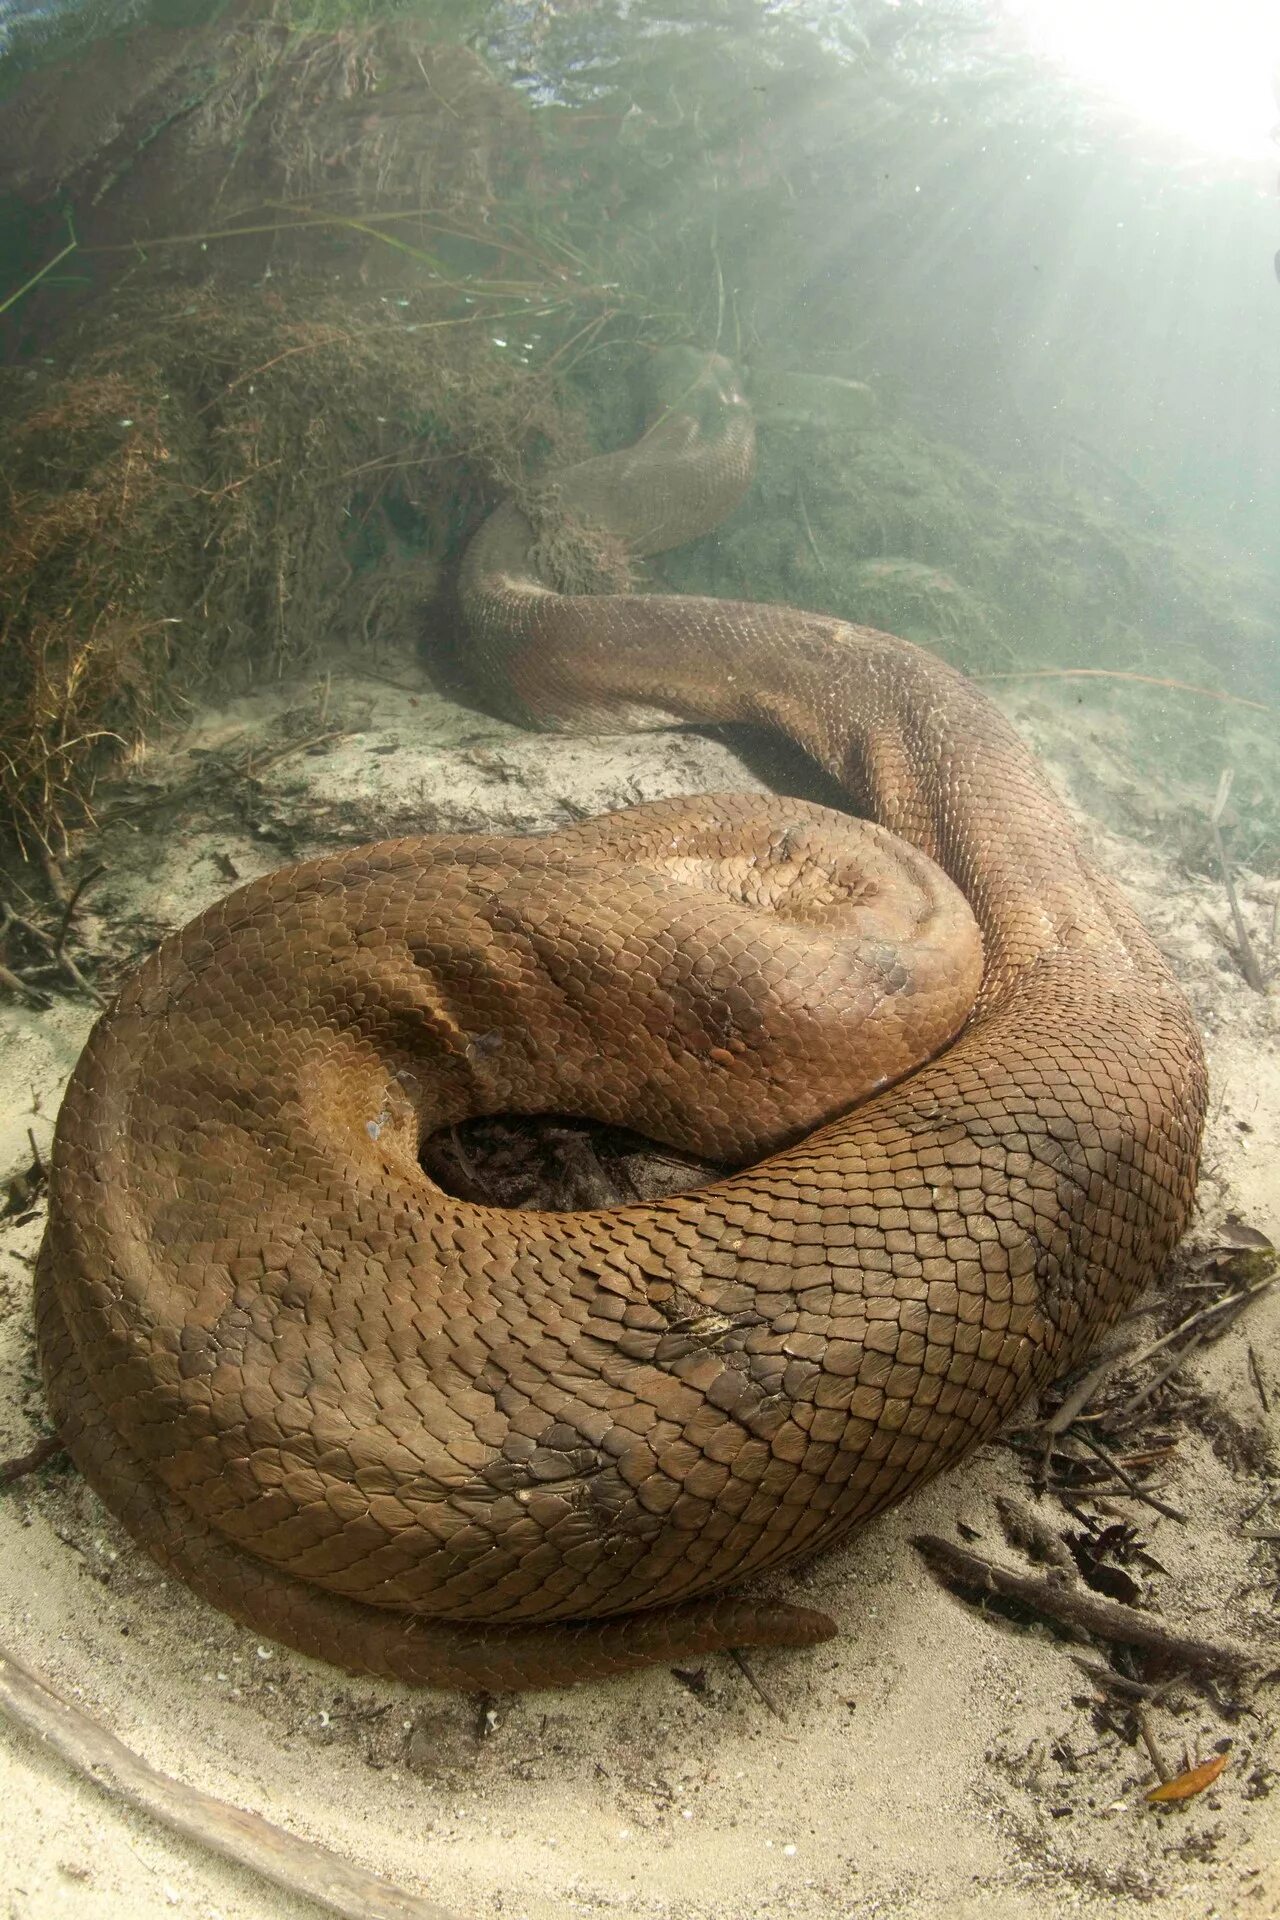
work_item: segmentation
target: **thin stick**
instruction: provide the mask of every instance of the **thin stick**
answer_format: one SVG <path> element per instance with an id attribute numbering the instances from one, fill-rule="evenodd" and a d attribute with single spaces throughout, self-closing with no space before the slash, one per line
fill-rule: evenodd
<path id="1" fill-rule="evenodd" d="M 65 906 L 61 923 L 54 944 L 54 952 L 60 960 L 63 956 L 63 948 L 69 932 L 73 915 L 82 896 L 88 887 L 107 870 L 105 866 L 100 864 L 88 872 L 79 880 Z"/>
<path id="2" fill-rule="evenodd" d="M 718 239 L 713 225 L 710 243 L 711 256 L 715 272 L 717 291 L 717 320 L 712 351 L 719 352 L 722 335 L 725 304 L 725 292 L 723 275 L 718 247 Z"/>
<path id="3" fill-rule="evenodd" d="M 1258 1664 L 1258 1657 L 1238 1646 L 1182 1635 L 1153 1616 L 1099 1596 L 1080 1586 L 1064 1584 L 1060 1577 L 1044 1577 L 994 1563 L 938 1536 L 918 1535 L 912 1542 L 934 1569 L 964 1585 L 1015 1600 L 1064 1625 L 1081 1627 L 1105 1639 L 1173 1659 L 1194 1672 L 1234 1674 Z"/>
<path id="4" fill-rule="evenodd" d="M 1136 1352 L 1124 1356 L 1135 1368 L 1202 1323 L 1219 1313 L 1235 1308 L 1241 1311 L 1258 1296 L 1267 1291 L 1276 1283 L 1277 1275 L 1270 1274 L 1233 1293 L 1227 1293 L 1188 1316 L 1165 1334 Z"/>
<path id="5" fill-rule="evenodd" d="M 1251 1377 L 1264 1413 L 1268 1413 L 1270 1409 L 1269 1396 L 1265 1385 L 1256 1353 L 1251 1343 L 1247 1343 L 1246 1350 Z"/>
<path id="6" fill-rule="evenodd" d="M 1114 1368 L 1131 1355 L 1133 1347 L 1121 1349 L 1099 1360 L 1070 1391 L 1053 1414 L 1042 1423 L 1043 1432 L 1051 1438 L 1059 1436 L 1074 1424 Z"/>
<path id="7" fill-rule="evenodd" d="M 475 1191 L 486 1192 L 486 1184 L 482 1179 L 463 1147 L 457 1125 L 451 1125 L 450 1130 L 450 1140 L 456 1157 L 465 1177 L 471 1184 Z"/>
<path id="8" fill-rule="evenodd" d="M 1073 669 L 1046 668 L 1011 671 L 972 676 L 975 680 L 989 682 L 1045 678 L 1080 679 L 1104 679 L 1153 686 L 1169 690 L 1184 692 L 1266 713 L 1276 712 L 1273 707 L 1232 694 L 1173 679 L 1119 670 L 1077 668 Z"/>
<path id="9" fill-rule="evenodd" d="M 256 780 L 260 775 L 286 758 L 346 738 L 351 729 L 345 728 L 336 728 L 318 732 L 282 745 L 258 758 L 250 751 L 242 765 L 230 770 L 247 779 Z"/>
<path id="10" fill-rule="evenodd" d="M 1164 1502 L 1143 1487 L 1112 1454 L 1083 1429 L 1076 1429 L 1077 1437 L 1091 1451 L 1118 1477 L 1133 1496 L 1165 1516 L 1185 1524 L 1186 1514 Z"/>
<path id="11" fill-rule="evenodd" d="M 13 293 L 0 302 L 0 313 L 7 311 L 43 279 L 68 255 L 76 250 L 78 246 L 71 213 L 67 211 L 66 216 L 69 239 L 68 243 L 44 265 L 26 282 Z"/>
<path id="12" fill-rule="evenodd" d="M 797 479 L 796 496 L 809 546 L 822 573 L 826 575 L 828 570 L 818 547 L 810 520 L 802 487 Z"/>
<path id="13" fill-rule="evenodd" d="M 755 1674 L 744 1651 L 738 1648 L 730 1648 L 729 1652 L 731 1657 L 757 1696 L 771 1714 L 785 1722 L 787 1718 L 785 1711 L 771 1696 Z"/>
<path id="14" fill-rule="evenodd" d="M 1133 1699 L 1154 1703 L 1161 1701 L 1175 1688 L 1185 1680 L 1186 1675 L 1176 1675 L 1157 1685 L 1135 1681 L 1108 1668 L 1092 1662 L 1073 1652 L 1071 1659 L 1084 1673 L 1098 1684 Z"/>
<path id="15" fill-rule="evenodd" d="M 86 1714 L 68 1703 L 12 1657 L 0 1652 L 0 1711 L 54 1750 L 82 1777 L 189 1839 L 265 1877 L 289 1892 L 353 1920 L 458 1920 L 434 1901 L 414 1895 L 249 1811 L 216 1798 L 152 1767 Z"/>
<path id="16" fill-rule="evenodd" d="M 6 965 L 0 964 L 0 986 L 23 997 L 32 1005 L 45 1010 L 51 1004 L 48 998 L 36 988 L 32 986 Z"/>
<path id="17" fill-rule="evenodd" d="M 1173 1772 L 1163 1754 L 1156 1739 L 1150 1716 L 1144 1703 L 1136 1708 L 1135 1718 L 1139 1734 L 1146 1749 L 1152 1765 L 1161 1783 L 1167 1783 L 1173 1776 Z"/>
<path id="18" fill-rule="evenodd" d="M 1251 1289 L 1219 1301 L 1188 1319 L 1174 1334 L 1188 1329 L 1194 1323 L 1221 1311 L 1226 1316 L 1219 1324 L 1196 1332 L 1144 1386 L 1140 1388 L 1116 1409 L 1111 1410 L 1103 1416 L 1120 1424 L 1128 1419 L 1189 1362 L 1202 1346 L 1218 1336 L 1240 1316 L 1256 1294 L 1266 1290 L 1274 1283 L 1274 1275 Z M 1165 1344 L 1162 1340 L 1151 1351 Z"/>
<path id="19" fill-rule="evenodd" d="M 1265 993 L 1265 981 L 1240 909 L 1232 872 L 1220 830 L 1220 821 L 1234 778 L 1233 769 L 1228 768 L 1223 771 L 1209 820 L 1214 846 L 1225 888 L 1237 942 L 1241 970 L 1247 983 L 1254 992 Z"/>
<path id="20" fill-rule="evenodd" d="M 57 956 L 58 962 L 82 993 L 100 1008 L 105 1008 L 109 1004 L 107 996 L 103 995 L 82 973 L 70 956 L 64 952 Z"/>
<path id="21" fill-rule="evenodd" d="M 2 927 L 13 926 L 42 945 L 53 963 L 64 971 L 81 991 L 99 1006 L 105 1008 L 109 1002 L 85 977 L 69 954 L 62 950 L 52 937 L 34 923 L 17 914 L 6 902 L 0 900 L 0 912 L 3 916 Z"/>

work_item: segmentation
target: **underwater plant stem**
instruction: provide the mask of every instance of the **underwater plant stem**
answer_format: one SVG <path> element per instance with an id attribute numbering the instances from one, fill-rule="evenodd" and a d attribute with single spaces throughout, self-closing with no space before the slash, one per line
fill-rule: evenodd
<path id="1" fill-rule="evenodd" d="M 70 929 L 73 916 L 81 898 L 89 886 L 106 871 L 105 865 L 99 864 L 80 878 L 66 904 L 54 946 L 55 955 L 60 961 L 64 956 L 64 948 Z"/>
<path id="2" fill-rule="evenodd" d="M 301 212 L 305 218 L 249 223 L 231 227 L 198 230 L 81 248 L 82 253 L 131 253 L 144 255 L 154 248 L 184 245 L 204 245 L 208 242 L 337 226 L 355 230 L 404 252 L 423 263 L 440 276 L 440 285 L 448 290 L 461 291 L 477 297 L 537 299 L 545 296 L 546 287 L 533 283 L 473 280 L 455 281 L 448 278 L 446 266 L 420 248 L 412 247 L 368 223 L 340 213 L 317 211 L 301 202 L 272 201 L 265 203 L 278 213 Z M 405 219 L 430 220 L 428 209 L 416 208 L 380 212 L 374 217 L 383 224 Z M 578 290 L 588 293 L 602 291 L 588 288 Z M 41 274 L 57 263 L 52 260 Z M 556 270 L 557 280 L 564 277 Z"/>
<path id="3" fill-rule="evenodd" d="M 68 243 L 19 288 L 0 302 L 0 313 L 5 312 L 14 305 L 51 272 L 60 262 L 77 249 L 78 245 L 71 213 L 68 209 L 65 216 L 69 235 Z"/>

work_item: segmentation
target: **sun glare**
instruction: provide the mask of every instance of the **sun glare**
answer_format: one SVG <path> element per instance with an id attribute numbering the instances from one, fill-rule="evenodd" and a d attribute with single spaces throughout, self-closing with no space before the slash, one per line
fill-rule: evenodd
<path id="1" fill-rule="evenodd" d="M 1008 13 L 1022 22 L 1031 44 L 1141 118 L 1206 153 L 1255 159 L 1273 151 L 1270 132 L 1280 115 L 1274 90 L 1280 57 L 1280 7 L 1275 0 L 1006 0 Z"/>

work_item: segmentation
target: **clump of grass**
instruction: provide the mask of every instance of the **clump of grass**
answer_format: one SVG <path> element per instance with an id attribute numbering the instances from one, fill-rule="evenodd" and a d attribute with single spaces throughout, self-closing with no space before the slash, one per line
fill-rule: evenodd
<path id="1" fill-rule="evenodd" d="M 556 391 L 587 351 L 650 339 L 678 323 L 587 256 L 566 231 L 563 182 L 529 102 L 431 24 L 398 9 L 317 32 L 283 0 L 235 0 L 199 29 L 140 28 L 30 76 L 0 106 L 0 163 L 15 192 L 72 209 L 84 293 L 55 285 L 49 265 L 0 297 L 14 367 L 0 373 L 0 430 L 6 449 L 0 489 L 0 640 L 11 668 L 0 681 L 0 825 L 28 851 L 58 858 L 69 830 L 89 816 L 99 771 L 202 684 L 282 674 L 327 648 L 401 641 L 418 631 L 440 560 L 455 551 L 496 491 L 526 504 L 565 582 L 621 563 L 558 526 L 551 496 L 530 477 L 587 452 L 584 435 Z"/>
<path id="2" fill-rule="evenodd" d="M 520 488 L 531 467 L 576 457 L 583 441 L 555 399 L 552 382 L 496 347 L 484 325 L 450 322 L 429 295 L 357 301 L 294 277 L 282 286 L 154 290 L 116 299 L 112 338 L 103 345 L 86 326 L 53 374 L 0 383 L 0 426 L 7 452 L 0 492 L 0 641 L 8 667 L 0 687 L 0 808 L 25 851 L 59 856 L 69 828 L 88 817 L 97 775 L 200 684 L 277 676 L 327 648 L 410 640 L 433 591 L 438 562 L 494 486 Z"/>

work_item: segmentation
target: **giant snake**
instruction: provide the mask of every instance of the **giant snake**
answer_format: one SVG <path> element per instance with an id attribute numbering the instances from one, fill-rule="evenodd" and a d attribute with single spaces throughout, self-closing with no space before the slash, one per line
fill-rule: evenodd
<path id="1" fill-rule="evenodd" d="M 760 1593 L 755 1577 L 829 1545 L 989 1437 L 1026 1397 L 1072 1365 L 1158 1271 L 1191 1208 L 1205 1093 L 1203 1056 L 1186 1001 L 1128 904 L 1082 857 L 1072 819 L 1007 721 L 965 677 L 907 641 L 787 607 L 643 592 L 565 594 L 539 574 L 530 520 L 507 504 L 474 537 L 461 573 L 474 671 L 492 699 L 533 725 L 598 729 L 741 721 L 780 730 L 839 782 L 858 821 L 800 801 L 733 796 L 655 803 L 543 837 L 438 836 L 372 844 L 276 872 L 231 894 L 157 948 L 95 1027 L 60 1109 L 37 1290 L 39 1344 L 53 1418 L 78 1467 L 160 1564 L 256 1631 L 347 1667 L 425 1684 L 498 1689 L 564 1683 L 728 1646 L 815 1643 L 836 1630 L 827 1616 Z M 420 1164 L 423 1138 L 471 1116 L 567 1112 L 628 1127 L 742 1170 L 654 1202 L 558 1213 L 469 1204 L 440 1189 Z M 751 416 L 727 364 L 714 358 L 633 447 L 560 475 L 566 508 L 648 553 L 710 528 L 739 500 L 752 466 Z"/>

